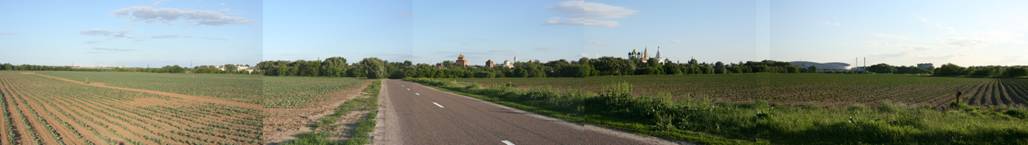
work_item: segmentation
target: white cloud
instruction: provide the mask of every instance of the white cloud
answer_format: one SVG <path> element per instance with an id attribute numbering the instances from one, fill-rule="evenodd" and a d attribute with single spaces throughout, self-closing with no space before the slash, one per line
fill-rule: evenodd
<path id="1" fill-rule="evenodd" d="M 545 22 L 546 24 L 565 25 L 591 26 L 610 27 L 610 28 L 619 26 L 619 22 L 616 20 L 629 16 L 634 15 L 636 11 L 623 7 L 593 2 L 587 2 L 583 0 L 568 0 L 566 1 L 562 1 L 552 8 L 558 12 L 560 16 L 548 18 Z"/>
<path id="2" fill-rule="evenodd" d="M 101 36 L 115 38 L 133 38 L 132 36 L 128 35 L 128 31 L 118 31 L 108 30 L 96 29 L 92 29 L 90 30 L 85 30 L 80 32 L 80 34 L 84 35 L 93 36 Z"/>
<path id="3" fill-rule="evenodd" d="M 6 32 L 0 32 L 0 36 L 10 36 L 17 35 L 16 33 Z"/>
<path id="4" fill-rule="evenodd" d="M 147 6 L 134 6 L 115 11 L 114 14 L 118 16 L 126 16 L 136 20 L 147 22 L 162 22 L 167 23 L 179 20 L 180 19 L 191 22 L 198 25 L 207 25 L 214 26 L 232 24 L 247 24 L 253 21 L 243 17 L 230 15 L 219 11 L 196 10 L 190 9 L 168 8 L 162 8 Z"/>
<path id="5" fill-rule="evenodd" d="M 154 39 L 167 39 L 184 38 L 191 38 L 191 36 L 187 36 L 177 35 L 172 34 L 170 35 L 160 35 L 152 36 L 149 38 Z"/>
<path id="6" fill-rule="evenodd" d="M 549 24 L 573 25 L 590 26 L 616 27 L 620 24 L 617 21 L 607 20 L 594 19 L 586 18 L 572 18 L 562 19 L 558 17 L 554 17 L 547 20 L 546 23 Z"/>

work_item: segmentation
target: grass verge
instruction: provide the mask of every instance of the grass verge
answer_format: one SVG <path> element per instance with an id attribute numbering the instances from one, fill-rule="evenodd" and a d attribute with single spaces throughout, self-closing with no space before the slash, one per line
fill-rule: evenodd
<path id="1" fill-rule="evenodd" d="M 369 144 L 371 140 L 370 134 L 374 129 L 375 123 L 375 117 L 377 113 L 377 99 L 381 82 L 382 81 L 376 80 L 363 90 L 363 95 L 348 101 L 336 108 L 333 114 L 328 115 L 321 118 L 316 122 L 309 126 L 314 131 L 307 133 L 297 135 L 295 140 L 283 144 L 288 145 L 360 145 Z M 355 127 L 347 131 L 351 136 L 348 140 L 341 140 L 331 139 L 338 136 L 342 131 L 336 130 L 340 124 L 336 123 L 341 117 L 354 111 L 369 111 L 355 125 Z"/>

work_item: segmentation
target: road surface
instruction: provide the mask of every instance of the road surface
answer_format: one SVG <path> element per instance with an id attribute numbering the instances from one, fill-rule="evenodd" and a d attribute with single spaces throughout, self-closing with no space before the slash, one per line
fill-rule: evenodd
<path id="1" fill-rule="evenodd" d="M 380 93 L 380 112 L 374 136 L 374 144 L 386 144 L 453 145 L 464 144 L 485 145 L 492 144 L 511 145 L 515 144 L 536 145 L 548 145 L 552 144 L 571 145 L 607 145 L 671 144 L 673 143 L 650 137 L 644 137 L 596 127 L 578 125 L 497 105 L 468 97 L 441 91 L 418 84 L 399 80 L 385 80 Z"/>

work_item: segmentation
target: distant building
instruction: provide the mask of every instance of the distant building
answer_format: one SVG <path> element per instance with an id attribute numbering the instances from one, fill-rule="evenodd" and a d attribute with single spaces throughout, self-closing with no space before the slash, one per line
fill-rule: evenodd
<path id="1" fill-rule="evenodd" d="M 465 59 L 463 54 L 461 53 L 460 53 L 455 63 L 458 65 L 463 66 L 468 66 L 468 62 Z"/>
<path id="2" fill-rule="evenodd" d="M 513 60 L 514 61 L 510 61 L 506 60 L 503 62 L 503 67 L 505 67 L 509 69 L 514 68 L 514 62 L 518 61 L 517 60 L 517 57 L 515 56 Z"/>
<path id="3" fill-rule="evenodd" d="M 495 67 L 495 63 L 490 59 L 486 61 L 485 66 L 489 68 L 491 68 Z"/>
<path id="4" fill-rule="evenodd" d="M 237 66 L 237 71 L 242 72 L 247 72 L 247 74 L 252 74 L 254 72 L 254 68 L 249 65 L 240 65 L 242 66 Z"/>
<path id="5" fill-rule="evenodd" d="M 632 49 L 632 51 L 628 53 L 629 59 L 638 59 L 642 57 L 642 53 L 637 51 L 637 49 Z"/>
<path id="6" fill-rule="evenodd" d="M 632 51 L 628 53 L 629 57 L 629 59 L 637 59 L 643 63 L 647 63 L 648 62 L 650 58 L 648 54 L 648 47 L 644 47 L 644 49 L 642 52 L 638 52 L 637 49 L 633 49 Z M 659 50 L 660 46 L 658 46 L 658 49 L 655 57 L 653 58 L 657 58 L 659 60 L 661 59 L 660 52 Z M 661 63 L 663 62 L 659 62 L 657 63 Z"/>
<path id="7" fill-rule="evenodd" d="M 245 72 L 249 74 L 254 72 L 254 68 L 247 64 L 227 64 L 225 65 L 218 65 L 214 67 L 223 72 L 224 71 L 243 72 Z M 227 70 L 230 68 L 226 68 L 229 66 L 233 66 L 236 68 L 233 70 Z"/>
<path id="8" fill-rule="evenodd" d="M 929 71 L 934 70 L 935 67 L 934 66 L 932 63 L 919 63 L 918 65 L 917 63 L 917 68 L 924 70 L 928 70 Z"/>
<path id="9" fill-rule="evenodd" d="M 655 59 L 659 61 L 657 63 L 659 63 L 663 64 L 663 61 L 660 61 L 662 58 L 660 52 L 660 47 L 658 44 L 657 49 L 657 51 L 655 57 L 653 58 L 657 58 Z"/>

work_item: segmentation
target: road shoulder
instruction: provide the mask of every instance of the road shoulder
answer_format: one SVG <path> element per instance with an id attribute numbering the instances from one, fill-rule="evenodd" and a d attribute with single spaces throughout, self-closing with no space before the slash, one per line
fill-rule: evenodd
<path id="1" fill-rule="evenodd" d="M 375 127 L 375 129 L 372 134 L 372 143 L 376 145 L 393 145 L 404 144 L 400 138 L 401 127 L 399 127 L 399 123 L 397 114 L 394 109 L 392 109 L 391 97 L 389 97 L 389 93 L 388 88 L 392 81 L 398 81 L 396 80 L 383 80 L 381 84 L 380 91 L 378 98 L 378 112 L 376 118 L 376 122 L 378 122 Z"/>

